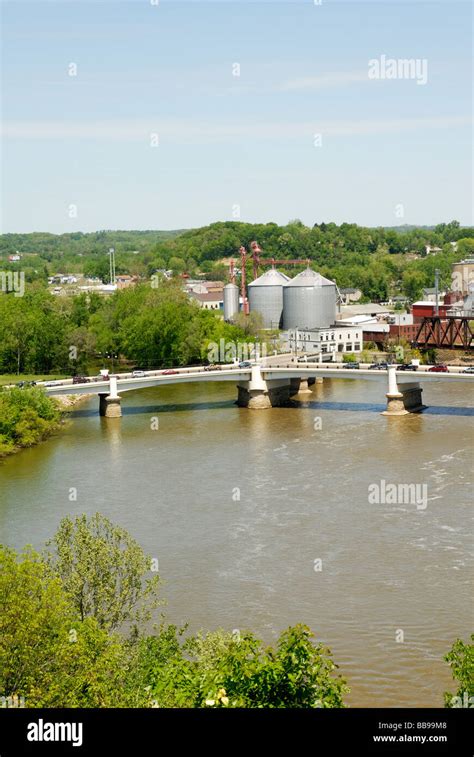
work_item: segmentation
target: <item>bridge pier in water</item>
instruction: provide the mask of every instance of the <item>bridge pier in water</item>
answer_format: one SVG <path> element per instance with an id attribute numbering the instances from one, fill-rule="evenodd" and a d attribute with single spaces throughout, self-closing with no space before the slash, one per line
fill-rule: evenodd
<path id="1" fill-rule="evenodd" d="M 265 381 L 261 376 L 260 366 L 257 365 L 252 367 L 251 381 L 242 381 L 237 384 L 238 394 L 237 404 L 241 407 L 246 407 L 252 409 L 263 409 L 288 405 L 292 394 L 290 381 L 286 379 Z"/>
<path id="2" fill-rule="evenodd" d="M 103 393 L 99 393 L 99 415 L 110 418 L 122 417 L 121 404 L 121 398 L 118 394 L 117 389 L 117 379 L 115 376 L 111 376 L 109 380 L 110 385 L 109 394 Z"/>
<path id="3" fill-rule="evenodd" d="M 387 405 L 386 409 L 382 414 L 388 416 L 402 416 L 411 413 L 420 412 L 426 407 L 422 402 L 422 389 L 419 383 L 414 382 L 410 383 L 405 383 L 398 386 L 396 378 L 396 366 L 388 367 L 388 391 L 386 395 L 387 401 Z"/>
<path id="4" fill-rule="evenodd" d="M 295 395 L 310 395 L 313 393 L 309 387 L 309 379 L 303 378 L 292 378 L 290 381 L 291 393 Z"/>

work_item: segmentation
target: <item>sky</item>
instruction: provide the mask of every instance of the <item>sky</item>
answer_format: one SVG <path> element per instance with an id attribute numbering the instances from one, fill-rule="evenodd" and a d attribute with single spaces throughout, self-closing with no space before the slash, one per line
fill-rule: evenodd
<path id="1" fill-rule="evenodd" d="M 434 224 L 455 219 L 466 225 L 473 224 L 472 103 L 472 7 L 470 2 L 357 0 L 230 1 L 129 0 L 0 0 L 2 17 L 1 178 L 0 224 L 2 233 L 40 231 L 57 233 L 106 229 L 183 229 L 226 220 L 282 224 L 299 217 L 306 225 L 332 221 L 368 225 Z M 401 60 L 413 61 L 407 68 L 392 62 Z"/>

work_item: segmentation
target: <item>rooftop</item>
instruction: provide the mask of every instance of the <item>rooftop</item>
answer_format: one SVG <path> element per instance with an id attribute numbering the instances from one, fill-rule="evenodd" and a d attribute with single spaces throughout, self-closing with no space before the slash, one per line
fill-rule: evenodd
<path id="1" fill-rule="evenodd" d="M 222 292 L 202 293 L 191 292 L 190 297 L 195 299 L 201 302 L 218 302 L 222 301 Z"/>

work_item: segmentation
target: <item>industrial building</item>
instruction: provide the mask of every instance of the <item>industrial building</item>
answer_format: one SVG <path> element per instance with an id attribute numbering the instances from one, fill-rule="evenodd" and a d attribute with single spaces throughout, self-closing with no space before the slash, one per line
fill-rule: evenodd
<path id="1" fill-rule="evenodd" d="M 239 288 L 232 282 L 226 285 L 223 290 L 223 297 L 224 319 L 231 322 L 235 315 L 238 314 L 240 307 L 240 301 Z"/>
<path id="2" fill-rule="evenodd" d="M 327 328 L 333 325 L 336 319 L 336 304 L 337 300 L 335 283 L 308 268 L 284 284 L 283 289 L 283 329 L 303 329 L 308 330 L 318 328 Z"/>
<path id="3" fill-rule="evenodd" d="M 470 257 L 452 265 L 452 291 L 459 292 L 463 295 L 468 295 L 470 292 L 470 285 L 474 284 L 474 257 Z"/>
<path id="4" fill-rule="evenodd" d="M 264 328 L 272 329 L 278 329 L 282 327 L 283 317 L 283 294 L 284 286 L 290 281 L 289 277 L 272 267 L 248 285 L 248 295 L 250 312 L 258 312 L 262 316 Z"/>

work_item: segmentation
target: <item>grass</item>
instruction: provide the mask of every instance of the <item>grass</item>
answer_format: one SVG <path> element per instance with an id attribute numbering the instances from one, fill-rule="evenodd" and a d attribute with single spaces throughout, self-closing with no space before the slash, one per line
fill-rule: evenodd
<path id="1" fill-rule="evenodd" d="M 61 374 L 56 374 L 8 374 L 0 374 L 0 386 L 11 384 L 15 384 L 21 381 L 41 381 L 45 380 L 47 381 L 68 378 L 67 374 Z"/>

